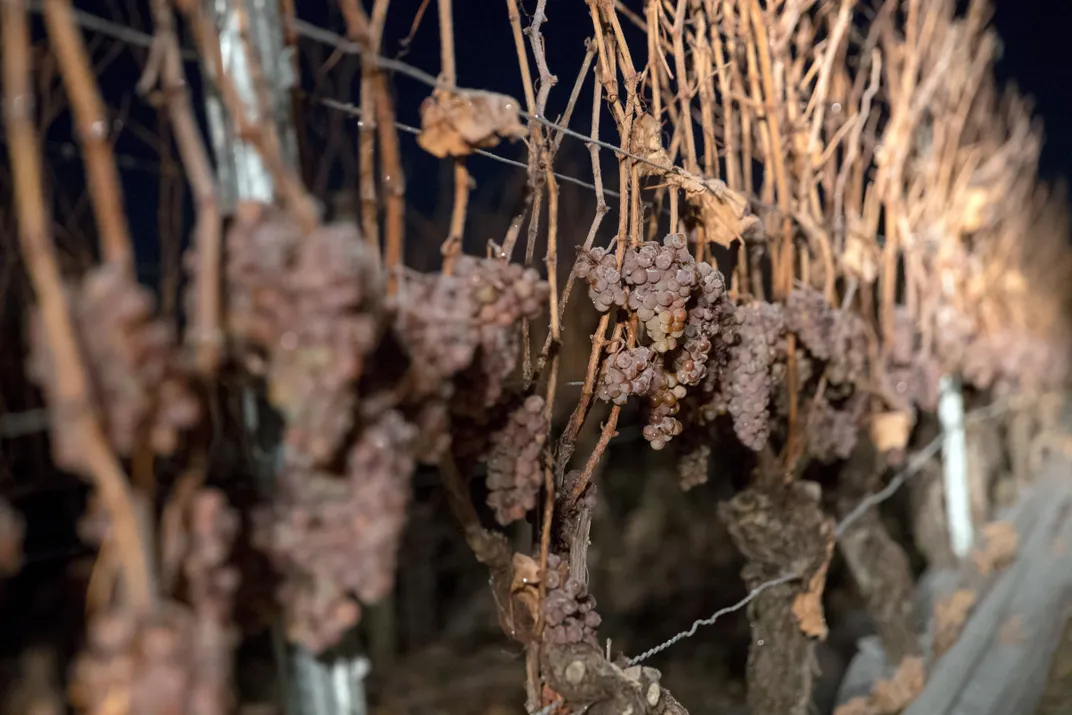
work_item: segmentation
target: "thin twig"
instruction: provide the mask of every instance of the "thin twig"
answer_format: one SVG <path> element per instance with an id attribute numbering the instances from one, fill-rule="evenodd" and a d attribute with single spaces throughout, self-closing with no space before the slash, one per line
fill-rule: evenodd
<path id="1" fill-rule="evenodd" d="M 51 221 L 45 200 L 38 140 L 34 126 L 29 27 L 25 4 L 19 0 L 3 0 L 0 27 L 2 42 L 5 128 L 11 164 L 16 212 L 23 255 L 37 296 L 48 343 L 56 363 L 56 396 L 58 409 L 64 416 L 64 427 L 81 448 L 87 471 L 97 486 L 115 532 L 127 593 L 134 607 L 144 612 L 151 608 L 154 598 L 147 546 L 143 541 L 135 512 L 131 490 L 119 463 L 109 447 L 90 398 L 89 379 L 77 345 L 74 327 L 62 286 L 60 270 L 50 232 Z"/>
<path id="2" fill-rule="evenodd" d="M 457 79 L 454 43 L 452 0 L 438 0 L 440 37 L 441 55 L 441 79 L 447 86 L 455 86 Z"/>
<path id="3" fill-rule="evenodd" d="M 587 252 L 591 249 L 603 219 L 609 210 L 605 197 L 606 193 L 603 186 L 598 147 L 593 143 L 589 143 L 589 150 L 594 180 L 593 188 L 596 196 L 596 207 L 594 216 L 584 243 L 580 250 Z M 558 319 L 561 324 L 577 275 L 576 264 L 574 265 L 567 280 L 558 308 Z M 599 136 L 601 100 L 598 88 L 593 93 L 591 128 L 591 138 L 597 141 Z M 548 334 L 535 372 L 541 372 L 552 347 L 552 335 Z M 581 428 L 578 423 L 573 439 Z M 602 336 L 606 326 L 598 332 Z M 586 379 L 585 385 L 592 387 Z M 559 178 L 553 172 L 552 177 Z M 575 419 L 571 418 L 571 426 Z M 589 391 L 588 400 L 592 395 Z"/>
<path id="4" fill-rule="evenodd" d="M 133 254 L 118 172 L 113 157 L 109 122 L 82 36 L 73 17 L 70 0 L 47 0 L 44 5 L 45 22 L 76 123 L 76 130 L 82 150 L 86 168 L 86 185 L 91 198 L 103 253 L 106 260 L 122 264 L 132 270 Z"/>
<path id="5" fill-rule="evenodd" d="M 469 197 L 471 180 L 465 164 L 465 157 L 455 157 L 454 162 L 454 185 L 455 195 L 448 236 L 441 247 L 441 252 L 443 256 L 443 273 L 448 276 L 452 273 L 454 261 L 461 251 Z"/>
<path id="6" fill-rule="evenodd" d="M 608 418 L 602 429 L 597 443 L 589 457 L 584 468 L 573 487 L 570 494 L 568 509 L 572 509 L 583 494 L 591 480 L 597 466 L 611 440 L 617 433 L 616 429 L 621 407 L 615 404 L 609 413 Z"/>
<path id="7" fill-rule="evenodd" d="M 143 93 L 159 81 L 165 99 L 179 152 L 195 198 L 197 211 L 194 230 L 198 264 L 196 274 L 196 306 L 193 326 L 186 332 L 187 339 L 195 346 L 197 364 L 203 376 L 214 375 L 219 362 L 223 341 L 220 319 L 221 304 L 220 293 L 221 241 L 222 227 L 215 176 L 192 106 L 180 57 L 178 41 L 175 33 L 173 12 L 167 0 L 153 0 L 151 7 L 156 27 L 156 41 L 159 52 L 151 56 L 157 59 L 147 67 L 139 83 L 139 91 Z"/>

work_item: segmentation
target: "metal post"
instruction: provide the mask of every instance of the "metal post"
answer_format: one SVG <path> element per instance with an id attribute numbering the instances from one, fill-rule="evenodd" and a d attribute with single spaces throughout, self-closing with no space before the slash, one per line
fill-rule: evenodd
<path id="1" fill-rule="evenodd" d="M 946 517 L 952 551 L 959 558 L 964 558 L 971 548 L 974 540 L 969 482 L 967 472 L 966 443 L 963 396 L 960 381 L 953 376 L 944 376 L 940 382 L 940 394 L 938 412 L 944 435 L 942 450 Z"/>
<path id="2" fill-rule="evenodd" d="M 262 118 L 239 25 L 240 16 L 228 0 L 205 0 L 219 33 L 223 70 L 231 77 L 252 121 L 274 121 L 278 128 L 285 160 L 296 168 L 298 153 L 288 94 L 295 81 L 289 48 L 285 44 L 278 0 L 245 0 L 242 19 L 248 22 L 249 43 L 259 59 L 273 116 Z M 370 667 L 367 659 L 358 655 L 340 655 L 319 659 L 298 645 L 287 644 L 279 626 L 273 634 L 276 642 L 282 701 L 287 715 L 366 715 L 364 679 Z M 223 211 L 232 214 L 236 202 L 245 200 L 272 202 L 275 195 L 272 177 L 254 146 L 237 138 L 220 96 L 215 92 L 213 78 L 207 77 L 205 106 L 217 167 Z M 242 394 L 245 428 L 252 440 L 258 487 L 269 494 L 282 463 L 280 416 L 250 387 Z"/>
<path id="3" fill-rule="evenodd" d="M 275 121 L 278 128 L 285 160 L 292 166 L 297 165 L 297 142 L 291 119 L 288 93 L 295 83 L 290 56 L 291 50 L 283 42 L 282 21 L 276 0 L 246 0 L 244 11 L 252 49 L 257 53 L 274 116 L 269 119 Z M 239 200 L 273 201 L 274 193 L 272 177 L 254 146 L 238 138 L 231 123 L 226 120 L 226 111 L 222 100 L 213 89 L 206 95 L 206 108 L 213 147 L 217 161 L 222 205 L 228 213 Z M 239 15 L 227 0 L 210 0 L 210 11 L 219 32 L 223 69 L 231 77 L 252 121 L 260 120 L 260 111 L 239 27 Z M 212 88 L 215 84 L 209 79 L 205 86 Z"/>

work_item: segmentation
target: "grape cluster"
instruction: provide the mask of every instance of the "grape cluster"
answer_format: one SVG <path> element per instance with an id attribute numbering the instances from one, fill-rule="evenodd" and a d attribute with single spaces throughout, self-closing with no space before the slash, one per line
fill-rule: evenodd
<path id="1" fill-rule="evenodd" d="M 505 392 L 505 383 L 517 368 L 520 354 L 519 339 L 516 324 L 521 318 L 536 318 L 549 298 L 549 283 L 540 279 L 536 271 L 517 265 L 494 260 L 463 256 L 456 261 L 454 274 L 468 283 L 479 307 L 476 318 L 480 331 L 480 339 L 476 361 L 459 378 L 457 397 L 451 406 L 455 411 L 472 416 L 481 414 L 501 401 Z"/>
<path id="2" fill-rule="evenodd" d="M 935 352 L 942 363 L 949 368 L 955 368 L 973 360 L 974 356 L 979 354 L 977 348 L 981 340 L 986 343 L 986 338 L 980 335 L 973 320 L 968 316 L 949 306 L 942 306 L 936 311 L 933 331 Z M 999 347 L 999 353 L 991 356 L 995 358 L 994 363 L 1001 363 Z"/>
<path id="3" fill-rule="evenodd" d="M 459 256 L 450 275 L 401 272 L 396 293 L 387 299 L 378 259 L 352 223 L 338 223 L 304 231 L 285 211 L 249 203 L 240 207 L 227 244 L 228 328 L 239 356 L 250 370 L 267 378 L 269 398 L 285 419 L 285 456 L 274 499 L 258 515 L 254 540 L 283 578 L 280 592 L 292 636 L 316 652 L 332 644 L 360 618 L 360 605 L 384 598 L 392 586 L 416 460 L 435 462 L 451 444 L 451 421 L 484 416 L 506 401 L 506 382 L 519 364 L 520 346 L 516 322 L 537 316 L 549 297 L 549 286 L 535 271 L 496 260 Z M 529 475 L 532 446 L 520 450 L 514 476 Z M 528 503 L 524 489 L 508 498 Z"/>
<path id="4" fill-rule="evenodd" d="M 1060 388 L 1068 372 L 1069 360 L 1068 348 L 1059 341 L 1045 340 L 1018 330 L 1005 328 L 993 332 L 974 335 L 964 350 L 960 367 L 964 380 L 978 389 L 991 389 L 997 394 L 1005 394 L 1014 389 L 1025 389 L 1042 390 Z"/>
<path id="5" fill-rule="evenodd" d="M 503 327 L 512 327 L 523 317 L 533 318 L 538 316 L 549 296 L 549 284 L 540 278 L 538 273 L 533 269 L 493 259 L 482 259 L 471 256 L 459 256 L 455 264 L 454 275 L 468 283 L 479 308 L 477 319 L 482 327 L 496 326 Z"/>
<path id="6" fill-rule="evenodd" d="M 887 370 L 887 380 L 893 394 L 903 402 L 902 409 L 915 405 L 930 412 L 937 408 L 939 397 L 939 384 L 941 376 L 941 367 L 937 360 L 917 357 L 909 365 L 891 365 Z"/>
<path id="7" fill-rule="evenodd" d="M 829 384 L 837 386 L 855 385 L 865 379 L 867 370 L 868 340 L 864 319 L 852 311 L 839 309 L 833 312 L 835 321 L 831 355 L 827 364 L 826 373 Z"/>
<path id="8" fill-rule="evenodd" d="M 175 336 L 166 322 L 153 317 L 154 302 L 150 292 L 138 284 L 123 265 L 103 264 L 90 270 L 77 286 L 68 286 L 67 297 L 77 342 L 87 370 L 92 401 L 99 410 L 110 445 L 122 456 L 129 455 L 144 434 L 157 454 L 170 454 L 177 448 L 180 433 L 196 424 L 201 409 L 174 354 Z M 86 469 L 81 446 L 74 440 L 77 433 L 66 424 L 78 410 L 64 403 L 58 388 L 58 370 L 67 368 L 57 365 L 47 340 L 40 311 L 35 309 L 30 316 L 29 331 L 30 353 L 27 368 L 28 376 L 45 391 L 52 424 L 53 454 L 58 467 L 83 473 Z"/>
<path id="9" fill-rule="evenodd" d="M 978 352 L 992 356 L 992 361 L 1000 366 L 1000 373 L 994 382 L 995 391 L 1003 391 L 1016 387 L 1032 389 L 1050 389 L 1062 386 L 1068 372 L 1069 354 L 1060 341 L 1048 341 L 1017 331 L 1003 330 L 987 335 L 985 339 L 977 339 L 978 348 L 973 347 L 969 354 Z M 964 369 L 966 377 L 971 373 L 967 365 Z"/>
<path id="10" fill-rule="evenodd" d="M 117 701 L 124 701 L 126 712 L 150 715 L 184 715 L 224 713 L 211 699 L 211 695 L 198 687 L 193 645 L 197 628 L 196 620 L 190 610 L 175 602 L 164 602 L 145 617 L 139 617 L 131 610 L 113 609 L 95 616 L 89 623 L 86 646 L 73 665 L 70 687 L 71 698 L 78 711 L 87 715 L 106 715 L 115 711 Z"/>
<path id="11" fill-rule="evenodd" d="M 577 275 L 587 281 L 589 288 L 589 297 L 598 311 L 607 312 L 613 306 L 623 307 L 626 302 L 626 295 L 617 266 L 617 258 L 615 254 L 597 246 L 587 251 L 581 251 L 576 264 Z"/>
<path id="12" fill-rule="evenodd" d="M 533 270 L 495 260 L 459 256 L 453 274 L 404 274 L 397 294 L 391 302 L 396 336 L 410 359 L 411 401 L 418 401 L 413 419 L 422 425 L 417 447 L 422 461 L 435 462 L 452 441 L 447 429 L 451 414 L 462 420 L 477 419 L 486 425 L 489 412 L 505 401 L 506 381 L 513 375 L 520 359 L 520 347 L 516 324 L 521 318 L 536 318 L 549 298 L 549 285 Z"/>
<path id="13" fill-rule="evenodd" d="M 708 481 L 712 452 L 711 445 L 705 441 L 694 439 L 683 445 L 678 454 L 677 469 L 680 487 L 683 491 L 687 491 Z"/>
<path id="14" fill-rule="evenodd" d="M 21 517 L 6 500 L 0 497 L 0 577 L 11 575 L 19 569 L 22 559 L 22 544 L 25 526 Z"/>
<path id="15" fill-rule="evenodd" d="M 895 306 L 893 328 L 888 339 L 888 362 L 885 373 L 887 392 L 898 403 L 896 407 L 907 410 L 917 406 L 932 411 L 937 406 L 938 372 L 938 363 L 932 358 L 922 356 L 919 351 L 916 326 L 910 313 L 905 306 Z"/>
<path id="16" fill-rule="evenodd" d="M 656 376 L 661 370 L 661 364 L 657 366 L 656 356 L 649 347 L 639 346 L 631 349 L 624 349 L 611 355 L 605 362 L 603 375 L 598 387 L 597 396 L 602 400 L 619 405 L 625 404 L 629 397 L 648 395 L 656 381 Z"/>
<path id="17" fill-rule="evenodd" d="M 765 445 L 770 435 L 769 406 L 775 385 L 780 382 L 780 374 L 776 367 L 783 358 L 785 327 L 781 309 L 778 304 L 754 302 L 741 307 L 736 311 L 739 321 L 737 332 L 740 339 L 731 352 L 722 387 L 728 396 L 727 409 L 732 417 L 735 431 L 742 444 L 757 452 Z"/>
<path id="18" fill-rule="evenodd" d="M 674 437 L 682 433 L 683 426 L 676 416 L 689 387 L 699 386 L 708 373 L 708 363 L 724 360 L 728 341 L 733 339 L 732 324 L 733 306 L 728 297 L 724 277 L 709 264 L 696 262 L 688 250 L 685 236 L 671 233 L 660 242 L 648 241 L 632 247 L 624 253 L 621 271 L 617 270 L 615 257 L 600 249 L 583 254 L 578 265 L 578 272 L 589 280 L 591 297 L 598 310 L 605 311 L 612 305 L 624 306 L 644 325 L 643 344 L 622 349 L 611 354 L 604 363 L 597 394 L 600 399 L 620 405 L 633 396 L 647 396 L 649 409 L 644 435 L 654 449 L 662 449 Z"/>
<path id="19" fill-rule="evenodd" d="M 549 286 L 533 269 L 492 259 L 482 259 L 470 256 L 462 256 L 455 262 L 454 275 L 464 283 L 472 293 L 475 304 L 474 321 L 480 334 L 474 361 L 457 376 L 455 392 L 451 404 L 452 412 L 471 417 L 479 417 L 501 402 L 506 392 L 506 381 L 513 375 L 519 363 L 520 345 L 516 324 L 520 319 L 537 317 L 549 298 Z"/>
<path id="20" fill-rule="evenodd" d="M 244 351 L 248 366 L 264 360 L 270 400 L 287 422 L 287 448 L 318 464 L 333 459 L 353 425 L 357 380 L 363 375 L 365 359 L 379 343 L 382 320 L 382 281 L 377 257 L 370 251 L 354 225 L 345 223 L 325 225 L 303 234 L 293 220 L 279 210 L 259 205 L 242 205 L 228 237 L 227 275 L 229 282 L 228 311 L 229 329 Z"/>
<path id="21" fill-rule="evenodd" d="M 796 288 L 790 292 L 786 300 L 784 308 L 786 327 L 793 332 L 812 355 L 821 360 L 828 360 L 831 356 L 834 347 L 836 324 L 835 314 L 822 292 L 812 288 Z"/>
<path id="22" fill-rule="evenodd" d="M 848 458 L 856 446 L 863 403 L 862 400 L 851 399 L 841 409 L 837 409 L 826 400 L 821 399 L 811 407 L 808 416 L 806 433 L 808 453 L 817 460 L 825 462 Z"/>
<path id="23" fill-rule="evenodd" d="M 675 417 L 680 412 L 681 402 L 687 393 L 685 385 L 679 383 L 674 373 L 664 370 L 660 364 L 650 392 L 648 420 L 642 431 L 645 438 L 654 450 L 662 450 L 671 439 L 683 431 L 683 423 Z"/>
<path id="24" fill-rule="evenodd" d="M 360 605 L 337 583 L 316 576 L 307 580 L 287 579 L 281 584 L 278 595 L 285 605 L 286 621 L 286 631 L 289 639 L 301 644 L 315 654 L 335 645 L 359 622 L 362 612 Z"/>
<path id="25" fill-rule="evenodd" d="M 568 563 L 558 555 L 548 553 L 547 570 L 545 576 L 547 591 L 543 606 L 543 610 L 546 626 L 544 633 L 544 640 L 557 645 L 585 643 L 595 646 L 597 642 L 596 630 L 602 621 L 595 609 L 595 599 L 582 587 L 581 583 L 568 575 Z"/>
<path id="26" fill-rule="evenodd" d="M 227 288 L 226 299 L 226 328 L 229 338 L 237 344 L 248 367 L 258 373 L 263 350 L 278 343 L 293 307 L 288 292 L 288 274 L 294 254 L 301 242 L 303 232 L 298 224 L 288 213 L 260 204 L 241 202 L 236 207 L 235 219 L 227 234 L 224 273 Z M 188 273 L 194 274 L 199 262 L 195 247 L 188 253 L 185 261 Z M 188 291 L 186 295 L 187 311 L 193 316 L 195 294 Z"/>
<path id="27" fill-rule="evenodd" d="M 236 638 L 230 622 L 239 573 L 227 563 L 238 528 L 238 517 L 217 489 L 199 489 L 186 509 L 183 567 L 188 605 L 167 600 L 145 615 L 117 607 L 96 615 L 90 622 L 86 647 L 76 660 L 72 674 L 72 698 L 81 712 L 98 715 L 115 712 L 116 697 L 126 699 L 125 712 L 194 715 L 224 715 L 233 711 L 235 700 L 231 685 L 232 661 Z"/>
<path id="28" fill-rule="evenodd" d="M 696 294 L 694 304 L 689 308 L 683 348 L 674 360 L 675 371 L 678 382 L 690 386 L 698 386 L 705 376 L 714 345 L 713 341 L 717 335 L 725 347 L 730 336 L 722 333 L 734 311 L 734 307 L 727 294 L 725 280 L 722 274 L 706 263 L 697 264 L 699 279 L 699 290 Z"/>
<path id="29" fill-rule="evenodd" d="M 739 342 L 738 330 L 740 318 L 733 303 L 725 298 L 724 309 L 719 320 L 719 339 L 706 367 L 706 373 L 699 386 L 699 399 L 696 405 L 697 411 L 697 423 L 702 424 L 711 424 L 719 415 L 728 414 L 729 390 L 725 384 L 732 355 Z"/>
<path id="30" fill-rule="evenodd" d="M 542 481 L 540 456 L 547 437 L 548 423 L 545 411 L 545 400 L 541 397 L 534 395 L 527 398 L 522 405 L 511 413 L 505 426 L 492 435 L 490 450 L 486 458 L 487 466 L 488 506 L 494 510 L 498 522 L 504 526 L 524 517 L 526 513 L 535 507 Z"/>
<path id="31" fill-rule="evenodd" d="M 681 234 L 668 234 L 660 245 L 653 241 L 645 242 L 625 253 L 622 268 L 622 276 L 629 289 L 627 304 L 645 326 L 652 348 L 658 353 L 665 353 L 675 348 L 684 334 L 688 315 L 686 304 L 700 278 L 698 265 L 688 251 L 685 237 Z"/>
<path id="32" fill-rule="evenodd" d="M 183 564 L 189 600 L 200 617 L 224 624 L 231 609 L 233 596 L 237 588 L 239 573 L 227 563 L 240 526 L 238 514 L 229 506 L 223 492 L 212 488 L 203 488 L 196 493 L 190 503 L 187 524 L 186 544 L 188 551 Z"/>
<path id="33" fill-rule="evenodd" d="M 377 602 L 390 592 L 393 586 L 398 546 L 402 537 L 411 491 L 411 477 L 416 465 L 412 453 L 412 445 L 415 435 L 415 429 L 395 412 L 382 414 L 377 423 L 366 428 L 347 458 L 346 476 L 351 486 L 351 506 L 346 515 L 352 522 L 356 544 L 353 568 L 360 562 L 360 568 L 346 579 L 346 585 L 365 603 Z"/>
<path id="34" fill-rule="evenodd" d="M 232 710 L 231 676 L 237 636 L 231 625 L 235 594 L 239 584 L 239 571 L 228 563 L 239 528 L 239 515 L 229 506 L 223 493 L 217 489 L 205 488 L 198 491 L 190 502 L 187 523 L 187 553 L 183 566 L 187 589 L 187 599 L 198 624 L 191 638 L 193 674 L 196 684 L 191 698 L 195 706 L 193 712 L 215 715 L 224 715 Z"/>
<path id="35" fill-rule="evenodd" d="M 255 537 L 257 543 L 272 559 L 285 581 L 281 595 L 287 609 L 291 635 L 316 652 L 331 644 L 359 619 L 360 609 L 349 599 L 350 592 L 365 603 L 376 602 L 390 591 L 394 581 L 397 553 L 411 492 L 410 478 L 415 467 L 412 446 L 416 430 L 396 411 L 386 411 L 375 422 L 364 427 L 347 458 L 344 477 L 289 463 L 280 476 L 279 493 L 271 506 L 259 515 Z"/>
<path id="36" fill-rule="evenodd" d="M 468 281 L 457 276 L 440 274 L 424 274 L 408 271 L 400 277 L 398 291 L 392 300 L 395 332 L 409 353 L 417 386 L 423 392 L 432 392 L 471 364 L 480 341 L 480 326 L 476 318 L 480 306 Z"/>
<path id="37" fill-rule="evenodd" d="M 829 385 L 848 387 L 865 378 L 867 353 L 867 337 L 862 319 L 854 312 L 830 306 L 821 292 L 811 288 L 797 288 L 790 292 L 785 304 L 784 311 L 786 328 L 796 335 L 811 356 L 826 363 L 826 375 Z M 798 354 L 798 370 L 801 364 Z"/>

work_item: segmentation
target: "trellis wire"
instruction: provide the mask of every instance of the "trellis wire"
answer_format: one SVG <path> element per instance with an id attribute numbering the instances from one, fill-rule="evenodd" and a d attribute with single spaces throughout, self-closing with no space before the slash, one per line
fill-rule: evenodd
<path id="1" fill-rule="evenodd" d="M 361 109 L 350 102 L 343 102 L 329 98 L 321 98 L 320 102 L 323 106 L 356 118 L 361 118 Z M 474 149 L 473 154 L 495 160 L 506 165 L 522 169 L 527 171 L 529 167 L 526 163 L 512 159 L 481 149 Z M 596 186 L 592 183 L 553 171 L 554 176 L 559 180 L 592 190 L 596 190 Z M 396 129 L 414 135 L 419 135 L 422 129 L 396 121 L 394 125 Z M 610 189 L 604 189 L 604 193 L 609 196 L 620 197 L 619 193 Z"/>
<path id="2" fill-rule="evenodd" d="M 382 56 L 364 52 L 360 45 L 331 31 L 299 19 L 291 21 L 291 29 L 298 34 L 309 39 L 328 45 L 342 52 L 359 55 L 378 68 L 393 71 L 411 78 L 432 88 L 458 91 L 458 88 L 443 82 L 425 71 L 403 62 Z M 561 125 L 541 115 L 535 114 L 519 109 L 519 116 L 582 142 L 587 146 L 594 146 L 669 173 L 685 175 L 682 169 L 676 165 L 668 167 L 643 156 Z M 718 196 L 717 186 L 725 186 L 721 180 L 713 179 L 703 183 L 705 190 Z M 466 91 L 479 93 L 483 90 L 470 89 Z"/>
<path id="3" fill-rule="evenodd" d="M 406 76 L 430 87 L 457 91 L 457 87 L 449 87 L 427 72 L 407 63 L 379 55 L 364 52 L 360 45 L 328 29 L 297 19 L 290 23 L 291 29 L 300 36 L 332 47 L 342 52 L 367 58 L 374 66 Z M 583 143 L 673 174 L 684 175 L 682 168 L 675 165 L 668 167 L 605 141 L 596 139 L 541 116 L 519 109 L 519 116 Z M 147 48 L 152 47 L 152 35 L 87 12 L 74 10 L 74 21 L 84 28 L 107 35 L 122 42 Z M 472 153 L 512 166 L 527 169 L 527 164 L 483 150 L 476 150 Z M 360 116 L 360 111 L 353 105 L 325 98 L 319 101 L 326 107 Z M 560 180 L 592 190 L 596 188 L 594 184 L 553 171 L 554 176 Z M 780 207 L 749 197 L 749 204 L 781 214 Z M 719 179 L 701 182 L 705 190 L 715 195 L 719 194 L 718 186 L 725 186 Z M 418 128 L 396 121 L 392 124 L 399 130 L 412 134 L 421 132 Z M 35 12 L 44 10 L 39 2 L 31 2 L 28 8 Z M 620 197 L 620 192 L 607 188 L 603 191 L 608 197 Z M 194 60 L 189 55 L 193 51 L 183 50 L 183 59 Z M 474 89 L 467 91 L 482 92 Z"/>
<path id="4" fill-rule="evenodd" d="M 445 89 L 456 91 L 456 87 L 446 84 L 427 72 L 407 63 L 380 55 L 365 52 L 360 45 L 330 30 L 299 19 L 290 21 L 290 29 L 302 37 L 330 46 L 342 52 L 360 56 L 378 68 L 398 73 L 436 89 Z M 680 174 L 683 170 L 676 166 L 666 167 L 643 156 L 561 125 L 545 117 L 519 109 L 520 116 L 589 145 L 594 145 L 600 148 L 664 171 Z M 74 11 L 74 19 L 81 27 L 106 34 L 120 41 L 145 47 L 152 47 L 152 35 L 84 11 Z M 39 2 L 30 2 L 30 9 L 40 13 L 43 9 Z M 481 153 L 506 163 L 515 163 L 510 160 L 496 155 Z M 183 50 L 184 59 L 196 59 L 196 53 L 190 57 L 191 51 Z M 400 125 L 396 122 L 396 127 L 405 131 L 412 131 L 412 127 Z M 712 186 L 704 185 L 707 191 L 718 193 Z M 468 90 L 476 93 L 482 90 Z"/>
<path id="5" fill-rule="evenodd" d="M 835 538 L 840 539 L 851 525 L 861 518 L 867 511 L 888 499 L 913 476 L 920 471 L 941 448 L 946 436 L 941 433 L 920 450 L 915 453 L 907 465 L 897 473 L 883 489 L 863 498 L 857 505 L 835 528 Z M 731 606 L 719 610 L 707 618 L 696 620 L 688 630 L 680 632 L 669 639 L 629 660 L 630 665 L 639 663 L 694 635 L 700 627 L 712 625 L 723 616 L 741 610 L 767 589 L 803 577 L 802 573 L 789 573 L 760 584 L 739 601 Z M 975 409 L 964 418 L 964 426 L 981 422 L 998 417 L 1014 407 L 1014 402 L 1003 398 L 983 408 Z"/>
<path id="6" fill-rule="evenodd" d="M 666 641 L 630 659 L 628 664 L 633 665 L 641 662 L 696 634 L 700 627 L 712 625 L 721 617 L 740 610 L 746 606 L 767 589 L 780 585 L 799 578 L 800 574 L 794 572 L 783 575 L 763 583 L 752 590 L 743 598 L 733 605 L 720 609 L 707 618 L 695 620 L 690 628 L 675 635 Z"/>
<path id="7" fill-rule="evenodd" d="M 302 37 L 328 45 L 345 53 L 360 55 L 377 67 L 409 77 L 430 87 L 454 90 L 429 73 L 399 60 L 364 52 L 360 45 L 329 30 L 301 20 L 293 20 L 290 28 Z M 864 498 L 835 528 L 835 538 L 841 538 L 849 527 L 870 509 L 887 500 L 910 478 L 920 471 L 941 448 L 945 435 L 940 434 L 916 453 L 905 468 L 898 472 L 883 489 Z M 719 619 L 744 608 L 766 590 L 801 577 L 800 573 L 788 573 L 761 584 L 732 606 L 723 608 L 706 618 L 696 620 L 690 628 L 629 660 L 629 664 L 637 664 L 696 634 L 700 627 L 714 624 Z M 584 143 L 662 170 L 679 174 L 683 171 L 677 166 L 667 167 L 607 142 L 597 140 L 543 117 L 519 109 L 520 116 Z M 75 10 L 75 20 L 81 27 L 110 36 L 122 42 L 151 48 L 152 35 L 83 11 Z M 1012 401 L 1000 400 L 990 405 L 974 410 L 965 417 L 964 426 L 995 418 L 1013 407 Z M 320 99 L 323 106 L 359 117 L 361 112 L 353 105 L 330 99 Z M 476 154 L 508 165 L 527 169 L 527 164 L 478 149 Z M 586 188 L 595 189 L 594 185 L 575 178 L 555 173 L 558 179 Z M 420 129 L 395 121 L 395 128 L 410 134 L 418 134 Z M 192 51 L 183 50 L 183 59 L 196 62 L 197 56 Z M 0 436 L 8 423 L 9 415 L 0 415 Z M 30 2 L 30 9 L 40 13 L 43 8 L 39 2 Z M 753 200 L 752 203 L 776 210 L 777 208 Z M 717 189 L 705 185 L 707 190 L 717 194 Z M 605 190 L 606 195 L 617 196 L 617 192 Z"/>
<path id="8" fill-rule="evenodd" d="M 134 46 L 151 48 L 153 40 L 152 35 L 84 11 L 73 10 L 74 19 L 79 26 Z M 333 45 L 337 42 L 346 43 L 345 39 L 321 28 L 302 22 L 300 34 L 316 41 Z M 360 109 L 352 103 L 343 102 L 329 98 L 322 98 L 318 101 L 325 107 L 357 118 L 361 116 Z M 478 148 L 473 153 L 509 166 L 527 170 L 528 164 Z M 418 68 L 387 58 L 382 58 L 392 69 L 397 64 L 411 69 L 406 74 L 416 79 L 425 80 L 429 77 L 434 84 L 435 80 Z M 594 184 L 566 174 L 553 172 L 554 176 L 561 181 L 591 190 L 597 189 Z M 422 129 L 395 120 L 395 128 L 408 134 L 417 135 Z M 198 58 L 192 50 L 183 49 L 183 59 L 195 63 Z M 72 149 L 77 150 L 75 145 L 61 147 L 65 159 L 69 158 Z M 28 7 L 36 13 L 44 10 L 38 2 L 31 2 Z M 620 197 L 620 193 L 606 187 L 603 192 L 609 197 Z M 565 129 L 559 125 L 544 119 L 549 127 Z M 600 147 L 618 151 L 617 147 L 597 143 Z M 587 142 L 591 142 L 590 138 L 578 133 L 572 133 Z"/>

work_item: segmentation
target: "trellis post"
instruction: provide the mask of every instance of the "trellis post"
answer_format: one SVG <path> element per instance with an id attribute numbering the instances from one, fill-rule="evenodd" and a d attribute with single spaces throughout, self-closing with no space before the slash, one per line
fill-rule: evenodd
<path id="1" fill-rule="evenodd" d="M 284 159 L 295 169 L 298 165 L 298 144 L 288 95 L 296 80 L 289 49 L 284 41 L 283 20 L 277 0 L 246 0 L 240 11 L 228 0 L 208 0 L 208 10 L 218 29 L 223 69 L 231 77 L 252 121 L 274 121 L 279 131 Z M 364 680 L 370 666 L 362 655 L 339 654 L 329 658 L 317 658 L 299 645 L 286 643 L 280 625 L 274 628 L 281 694 L 287 715 L 364 715 L 366 711 Z M 218 172 L 222 208 L 229 216 L 239 201 L 272 202 L 275 197 L 273 179 L 255 147 L 237 136 L 212 77 L 206 77 L 205 109 Z M 282 463 L 281 420 L 258 392 L 249 387 L 243 394 L 244 425 L 254 446 L 253 460 L 259 489 L 269 494 Z M 251 49 L 258 57 L 272 116 L 263 118 L 241 33 L 240 21 L 245 23 Z"/>

